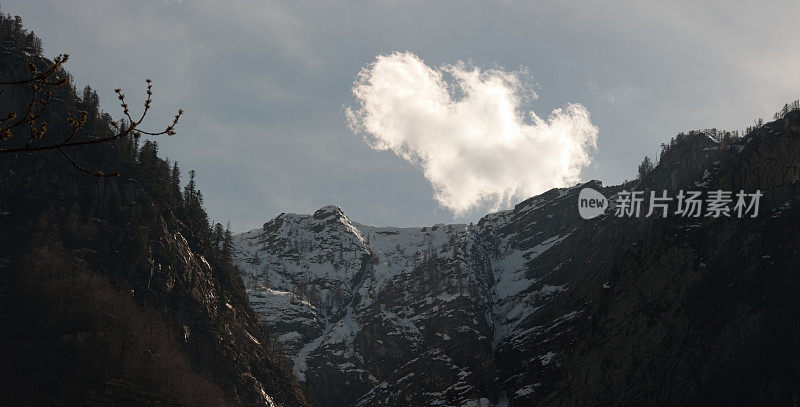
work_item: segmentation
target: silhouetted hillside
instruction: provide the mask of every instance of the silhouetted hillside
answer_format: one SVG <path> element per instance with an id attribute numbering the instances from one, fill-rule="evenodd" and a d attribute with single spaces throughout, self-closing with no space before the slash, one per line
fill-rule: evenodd
<path id="1" fill-rule="evenodd" d="M 72 159 L 88 168 L 121 172 L 119 178 L 97 178 L 78 171 L 56 151 L 0 157 L 0 400 L 3 405 L 302 405 L 308 404 L 266 332 L 259 326 L 248 303 L 238 273 L 230 258 L 230 240 L 220 228 L 212 229 L 202 205 L 202 195 L 196 187 L 193 172 L 189 185 L 181 188 L 178 166 L 158 156 L 157 143 L 126 138 L 113 143 L 68 148 Z M 78 140 L 112 134 L 111 116 L 98 111 L 97 93 L 88 88 L 80 93 L 70 86 L 55 87 L 52 101 L 41 120 L 49 123 L 48 137 L 63 137 L 68 131 L 67 117 L 79 118 L 81 109 L 88 113 L 86 126 L 74 137 Z M 44 70 L 52 63 L 41 57 L 39 40 L 23 28 L 18 18 L 0 17 L 0 80 L 5 81 L 29 77 L 28 62 Z M 24 112 L 30 93 L 28 86 L 5 86 L 0 98 L 0 112 Z M 27 130 L 23 125 L 3 147 L 27 142 Z M 192 143 L 190 134 L 178 136 Z"/>

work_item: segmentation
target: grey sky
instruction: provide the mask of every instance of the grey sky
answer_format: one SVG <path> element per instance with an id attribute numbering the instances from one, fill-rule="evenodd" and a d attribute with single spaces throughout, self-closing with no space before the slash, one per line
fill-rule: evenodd
<path id="1" fill-rule="evenodd" d="M 281 212 L 310 212 L 325 204 L 339 204 L 352 219 L 368 224 L 406 226 L 454 221 L 452 214 L 435 203 L 432 189 L 418 168 L 391 153 L 374 151 L 347 128 L 344 111 L 355 102 L 350 90 L 358 72 L 378 55 L 396 51 L 412 51 L 431 66 L 467 61 L 481 67 L 528 68 L 539 97 L 528 106 L 541 116 L 569 102 L 584 104 L 599 132 L 593 164 L 581 176 L 615 184 L 633 176 L 644 154 L 657 155 L 659 144 L 682 130 L 711 127 L 742 129 L 758 117 L 767 117 L 784 103 L 800 97 L 800 2 L 666 1 L 441 2 L 387 1 L 370 2 L 166 1 L 68 1 L 15 0 L 2 2 L 2 12 L 21 15 L 27 27 L 43 39 L 47 56 L 65 52 L 72 56 L 67 66 L 81 87 L 88 83 L 99 92 L 103 109 L 115 115 L 113 88 L 123 87 L 134 101 L 142 100 L 145 77 L 153 78 L 155 95 L 153 127 L 166 123 L 179 106 L 187 111 L 173 138 L 158 138 L 162 154 L 179 162 L 183 170 L 196 169 L 211 218 L 230 222 L 236 232 L 256 227 Z M 476 210 L 455 221 L 476 221 L 484 210 Z"/>

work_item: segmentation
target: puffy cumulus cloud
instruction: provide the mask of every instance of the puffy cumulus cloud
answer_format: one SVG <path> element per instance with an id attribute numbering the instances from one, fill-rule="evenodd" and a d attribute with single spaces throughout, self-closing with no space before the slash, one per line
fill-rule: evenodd
<path id="1" fill-rule="evenodd" d="M 374 62 L 362 69 L 352 89 L 359 106 L 347 110 L 348 123 L 355 132 L 363 133 L 367 142 L 376 150 L 390 150 L 399 156 L 420 166 L 435 191 L 435 200 L 458 215 L 487 202 L 495 209 L 508 204 L 514 199 L 525 198 L 552 188 L 577 182 L 582 168 L 590 163 L 590 149 L 595 147 L 598 130 L 591 122 L 589 112 L 579 104 L 569 104 L 550 113 L 546 120 L 532 112 L 523 112 L 524 98 L 537 96 L 528 90 L 519 72 L 508 72 L 497 69 L 482 70 L 462 62 L 439 67 L 430 67 L 414 54 L 407 52 L 378 56 Z"/>

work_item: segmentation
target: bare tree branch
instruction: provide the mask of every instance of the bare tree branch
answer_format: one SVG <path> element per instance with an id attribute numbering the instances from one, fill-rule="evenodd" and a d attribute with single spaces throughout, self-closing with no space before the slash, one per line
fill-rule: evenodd
<path id="1" fill-rule="evenodd" d="M 174 129 L 183 113 L 180 108 L 170 124 L 162 131 L 143 131 L 139 127 L 149 112 L 152 100 L 152 83 L 150 79 L 146 80 L 147 86 L 146 91 L 147 97 L 144 103 L 144 109 L 138 119 L 134 119 L 121 89 L 114 89 L 128 123 L 121 124 L 112 121 L 111 125 L 116 130 L 116 134 L 104 137 L 73 141 L 76 134 L 87 124 L 88 111 L 81 111 L 79 120 L 70 117 L 66 119 L 72 131 L 59 141 L 55 141 L 44 144 L 36 144 L 45 138 L 48 127 L 47 121 L 38 121 L 46 111 L 52 97 L 52 92 L 44 87 L 58 87 L 67 83 L 67 77 L 59 78 L 60 67 L 70 58 L 65 53 L 54 58 L 52 66 L 41 73 L 34 63 L 27 64 L 32 76 L 26 79 L 7 81 L 0 81 L 0 85 L 13 86 L 28 86 L 31 91 L 31 97 L 25 108 L 25 112 L 20 117 L 13 111 L 0 120 L 0 142 L 6 142 L 14 137 L 12 130 L 25 125 L 29 126 L 29 138 L 23 146 L 7 148 L 0 147 L 0 154 L 12 154 L 16 157 L 21 153 L 31 153 L 49 150 L 58 150 L 77 170 L 100 177 L 119 176 L 118 172 L 107 173 L 100 170 L 89 170 L 78 163 L 63 149 L 70 147 L 106 143 L 132 136 L 137 139 L 143 135 L 155 136 L 164 135 L 170 136 L 175 134 Z"/>

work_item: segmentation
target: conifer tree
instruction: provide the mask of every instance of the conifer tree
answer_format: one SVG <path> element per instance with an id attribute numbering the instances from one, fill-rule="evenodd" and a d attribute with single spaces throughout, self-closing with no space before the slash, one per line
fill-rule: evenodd
<path id="1" fill-rule="evenodd" d="M 645 156 L 645 157 L 641 164 L 639 165 L 638 170 L 638 178 L 641 179 L 648 174 L 654 169 L 654 166 L 652 162 L 649 157 L 650 156 Z"/>
<path id="2" fill-rule="evenodd" d="M 224 232 L 222 244 L 222 256 L 224 264 L 232 264 L 233 256 L 233 244 L 232 233 L 230 229 L 230 222 L 228 222 Z"/>

